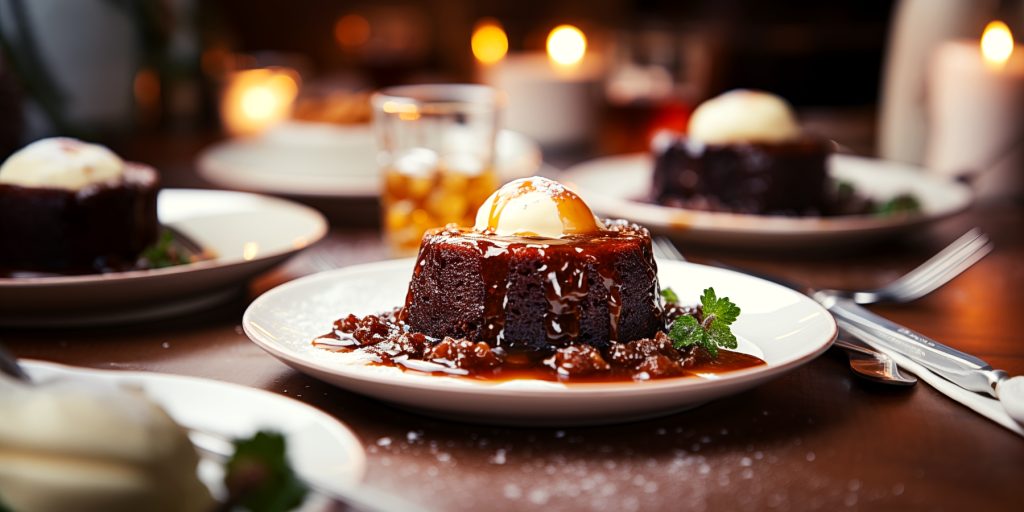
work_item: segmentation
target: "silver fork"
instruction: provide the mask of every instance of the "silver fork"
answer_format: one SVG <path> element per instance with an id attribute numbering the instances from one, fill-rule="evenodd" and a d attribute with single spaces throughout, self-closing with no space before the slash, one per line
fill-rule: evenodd
<path id="1" fill-rule="evenodd" d="M 685 257 L 682 254 L 668 238 L 661 236 L 653 238 L 652 245 L 654 256 L 658 259 L 680 261 L 687 261 Z"/>
<path id="2" fill-rule="evenodd" d="M 880 288 L 859 291 L 839 290 L 820 290 L 823 292 L 848 298 L 859 304 L 873 304 L 882 302 L 897 303 L 911 302 L 928 294 L 950 281 L 987 255 L 994 248 L 989 238 L 977 228 L 973 228 L 924 263 L 892 282 Z"/>
<path id="3" fill-rule="evenodd" d="M 994 248 L 989 238 L 977 228 L 973 228 L 957 239 L 934 256 L 899 278 L 882 287 L 866 290 L 814 290 L 851 299 L 862 305 L 886 302 L 891 303 L 904 303 L 913 301 L 926 295 L 950 281 L 987 255 Z M 656 237 L 653 242 L 654 255 L 658 258 L 667 260 L 686 261 L 671 241 L 664 237 Z M 790 287 L 806 291 L 806 287 L 801 286 L 772 277 L 760 276 Z M 745 273 L 754 274 L 748 271 L 739 270 Z M 734 268 L 728 265 L 720 265 L 729 268 Z"/>

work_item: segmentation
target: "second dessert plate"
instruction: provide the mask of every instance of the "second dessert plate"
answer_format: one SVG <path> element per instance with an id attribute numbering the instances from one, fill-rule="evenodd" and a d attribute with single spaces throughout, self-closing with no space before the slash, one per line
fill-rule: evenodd
<path id="1" fill-rule="evenodd" d="M 66 366 L 43 361 L 21 361 L 22 366 L 37 384 L 63 379 L 86 383 L 113 384 L 126 387 L 142 389 L 149 398 L 159 404 L 179 425 L 229 439 L 250 437 L 260 430 L 278 432 L 286 438 L 288 456 L 292 466 L 304 479 L 337 493 L 348 493 L 359 484 L 365 472 L 365 455 L 359 439 L 341 422 L 311 406 L 277 394 L 236 384 L 188 376 L 145 372 L 99 370 Z M 205 459 L 199 466 L 199 476 L 218 497 L 223 497 L 223 468 Z M 311 499 L 303 510 L 327 510 L 326 506 Z"/>
<path id="2" fill-rule="evenodd" d="M 669 414 L 754 387 L 808 362 L 827 349 L 838 333 L 831 315 L 810 298 L 781 286 L 737 272 L 688 263 L 669 261 L 658 262 L 660 286 L 673 288 L 684 302 L 697 302 L 702 289 L 712 285 L 720 295 L 729 297 L 744 310 L 733 328 L 739 340 L 738 350 L 762 358 L 767 365 L 715 375 L 636 382 L 570 384 L 524 379 L 490 382 L 461 377 L 435 376 L 365 363 L 356 356 L 314 348 L 312 340 L 330 331 L 335 320 L 350 313 L 361 315 L 380 312 L 403 305 L 414 262 L 413 258 L 355 266 L 308 276 L 277 287 L 253 301 L 242 320 L 245 333 L 264 350 L 302 372 L 345 389 L 433 415 L 469 421 L 513 425 L 573 425 L 614 423 Z"/>
<path id="3" fill-rule="evenodd" d="M 963 184 L 931 175 L 924 169 L 895 162 L 845 155 L 833 155 L 829 162 L 829 173 L 833 178 L 850 183 L 861 193 L 872 199 L 885 200 L 903 193 L 911 193 L 921 201 L 922 211 L 918 214 L 886 217 L 866 215 L 826 217 L 792 217 L 738 214 L 694 210 L 658 205 L 645 200 L 649 196 L 654 162 L 648 154 L 634 154 L 600 158 L 569 168 L 562 179 L 571 184 L 596 212 L 613 217 L 625 218 L 677 239 L 723 246 L 762 248 L 785 246 L 789 248 L 824 247 L 838 243 L 859 243 L 907 232 L 965 210 L 973 200 L 970 188 Z"/>
<path id="4" fill-rule="evenodd" d="M 146 320 L 199 310 L 235 297 L 247 280 L 272 267 L 326 235 L 327 221 L 317 210 L 286 200 L 248 193 L 211 190 L 164 189 L 158 197 L 158 215 L 161 223 L 178 231 L 214 255 L 211 259 L 163 268 L 99 274 L 44 277 L 0 278 L 0 326 L 67 326 L 108 324 Z"/>

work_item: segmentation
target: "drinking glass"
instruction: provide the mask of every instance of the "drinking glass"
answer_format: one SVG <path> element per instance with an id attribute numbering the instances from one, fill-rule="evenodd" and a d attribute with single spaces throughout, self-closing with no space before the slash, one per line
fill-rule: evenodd
<path id="1" fill-rule="evenodd" d="M 435 84 L 393 87 L 375 93 L 372 98 L 379 167 L 383 176 L 382 204 L 384 236 L 395 255 L 415 254 L 425 230 L 453 223 L 463 226 L 473 225 L 476 211 L 499 184 L 494 168 L 496 135 L 499 129 L 503 95 L 496 90 L 486 86 L 462 84 Z"/>

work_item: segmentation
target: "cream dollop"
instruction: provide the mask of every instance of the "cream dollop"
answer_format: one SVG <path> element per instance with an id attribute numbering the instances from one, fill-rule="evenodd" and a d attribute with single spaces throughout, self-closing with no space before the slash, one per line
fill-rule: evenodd
<path id="1" fill-rule="evenodd" d="M 0 475 L 0 494 L 5 504 L 16 510 L 51 511 L 74 510 L 105 510 L 204 511 L 213 510 L 214 503 L 209 492 L 197 477 L 198 457 L 184 430 L 141 391 L 92 382 L 66 381 L 27 385 L 0 375 Z"/>
<path id="2" fill-rule="evenodd" d="M 0 167 L 0 183 L 29 187 L 58 188 L 72 190 L 79 190 L 91 184 L 101 183 L 120 179 L 123 174 L 125 165 L 123 160 L 106 147 L 69 138 L 46 138 L 32 143 L 13 154 Z"/>
<path id="3" fill-rule="evenodd" d="M 511 181 L 489 196 L 477 212 L 474 230 L 505 236 L 518 236 L 548 238 L 559 238 L 572 234 L 592 233 L 605 229 L 586 204 L 579 196 L 558 182 L 546 178 L 534 176 Z"/>
<path id="4" fill-rule="evenodd" d="M 797 138 L 802 133 L 792 108 L 785 100 L 778 96 L 767 92 L 741 89 L 728 92 L 704 102 L 693 113 L 689 121 L 688 138 L 707 144 L 724 144 L 744 142 L 760 142 L 777 143 Z"/>

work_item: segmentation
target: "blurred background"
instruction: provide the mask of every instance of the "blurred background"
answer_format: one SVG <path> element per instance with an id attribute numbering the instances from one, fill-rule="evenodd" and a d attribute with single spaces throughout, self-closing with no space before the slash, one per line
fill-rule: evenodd
<path id="1" fill-rule="evenodd" d="M 198 0 L 0 0 L 0 158 L 36 138 L 60 133 L 105 143 L 131 158 L 148 158 L 173 186 L 203 186 L 208 181 L 172 167 L 191 166 L 201 149 L 222 138 L 259 136 L 282 122 L 301 122 L 349 127 L 371 123 L 368 94 L 384 86 L 433 82 L 472 82 L 492 85 L 509 93 L 503 124 L 539 144 L 545 161 L 560 168 L 592 156 L 647 150 L 653 132 L 663 128 L 684 131 L 690 111 L 703 100 L 733 88 L 757 88 L 776 93 L 794 104 L 807 130 L 822 133 L 855 152 L 919 164 L 927 159 L 929 82 L 939 47 L 958 38 L 977 44 L 987 23 L 1000 18 L 1014 31 L 1024 22 L 1022 1 L 872 0 L 761 2 L 753 0 L 696 1 L 664 0 L 517 0 L 348 1 Z M 996 128 L 1020 125 L 1018 112 Z M 553 29 L 570 26 L 556 39 Z"/>

